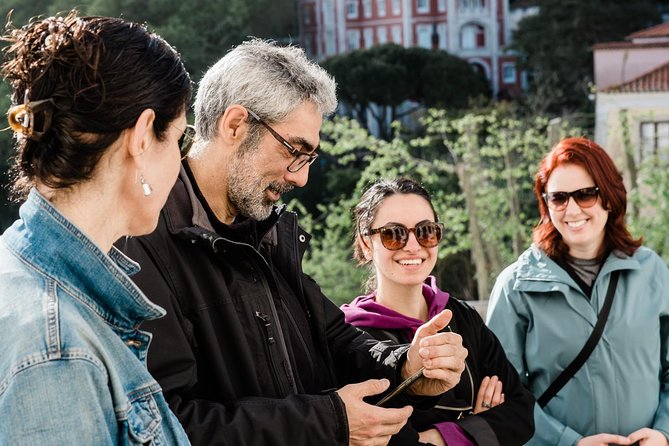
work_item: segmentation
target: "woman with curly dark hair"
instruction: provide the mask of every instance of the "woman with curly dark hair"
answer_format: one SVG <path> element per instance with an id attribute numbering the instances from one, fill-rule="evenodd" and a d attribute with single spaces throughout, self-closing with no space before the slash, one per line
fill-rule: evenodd
<path id="1" fill-rule="evenodd" d="M 627 199 L 622 177 L 610 157 L 599 145 L 585 138 L 568 138 L 558 143 L 541 162 L 535 181 L 535 193 L 539 203 L 540 220 L 534 231 L 534 244 L 499 276 L 492 292 L 488 314 L 488 324 L 497 335 L 521 377 L 537 399 L 535 410 L 536 433 L 527 445 L 574 445 L 583 446 L 638 443 L 644 446 L 667 445 L 669 436 L 669 270 L 663 260 L 631 235 L 625 224 Z"/>
<path id="2" fill-rule="evenodd" d="M 165 311 L 150 302 L 127 276 L 138 270 L 138 265 L 111 246 L 120 236 L 147 234 L 155 229 L 160 211 L 177 176 L 181 157 L 188 150 L 193 134 L 186 124 L 186 114 L 191 95 L 191 81 L 176 51 L 162 39 L 139 25 L 120 19 L 101 17 L 79 17 L 75 10 L 67 15 L 35 20 L 21 28 L 8 27 L 2 76 L 12 86 L 12 105 L 7 116 L 17 142 L 14 171 L 14 195 L 25 200 L 20 209 L 20 217 L 0 238 L 0 369 L 0 444 L 188 444 L 185 434 L 165 402 L 159 386 L 144 367 L 150 335 L 138 329 L 142 321 L 162 316 Z"/>

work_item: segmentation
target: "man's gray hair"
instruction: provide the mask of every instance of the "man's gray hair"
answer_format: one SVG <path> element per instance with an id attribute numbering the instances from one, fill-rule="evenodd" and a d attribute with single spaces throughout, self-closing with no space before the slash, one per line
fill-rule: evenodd
<path id="1" fill-rule="evenodd" d="M 223 115 L 227 107 L 238 104 L 248 108 L 268 122 L 280 122 L 296 108 L 306 101 L 310 101 L 315 104 L 319 112 L 325 116 L 333 113 L 337 105 L 335 80 L 321 67 L 308 59 L 302 49 L 294 46 L 282 47 L 271 41 L 252 39 L 241 44 L 230 51 L 206 72 L 199 84 L 195 104 L 195 116 L 197 133 L 203 142 L 208 141 L 216 136 L 218 119 Z"/>

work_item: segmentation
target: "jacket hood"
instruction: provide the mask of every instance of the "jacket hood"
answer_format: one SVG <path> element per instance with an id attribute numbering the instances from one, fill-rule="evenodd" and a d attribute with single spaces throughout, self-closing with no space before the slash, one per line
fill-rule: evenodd
<path id="1" fill-rule="evenodd" d="M 382 329 L 404 329 L 409 331 L 412 339 L 416 331 L 424 322 L 418 319 L 403 315 L 376 302 L 376 290 L 367 295 L 359 296 L 349 304 L 340 306 L 345 315 L 345 321 L 355 326 Z M 444 309 L 448 302 L 449 294 L 439 289 L 436 284 L 436 278 L 429 275 L 422 287 L 422 292 L 428 305 L 428 315 L 430 319 Z"/>

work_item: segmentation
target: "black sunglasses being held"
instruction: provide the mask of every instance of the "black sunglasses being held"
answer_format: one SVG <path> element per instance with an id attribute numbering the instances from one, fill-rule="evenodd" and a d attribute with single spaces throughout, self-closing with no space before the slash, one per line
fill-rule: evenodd
<path id="1" fill-rule="evenodd" d="M 378 233 L 382 244 L 386 249 L 393 250 L 400 250 L 406 246 L 408 242 L 410 232 L 413 232 L 418 243 L 422 246 L 428 248 L 436 247 L 442 238 L 444 227 L 442 223 L 425 220 L 418 223 L 412 228 L 407 228 L 404 224 L 393 223 L 377 228 L 370 229 L 362 235 L 370 236 Z"/>

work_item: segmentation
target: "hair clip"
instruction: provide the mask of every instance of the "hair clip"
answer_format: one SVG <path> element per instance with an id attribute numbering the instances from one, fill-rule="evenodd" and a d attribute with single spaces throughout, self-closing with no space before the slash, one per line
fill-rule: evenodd
<path id="1" fill-rule="evenodd" d="M 16 133 L 25 138 L 39 141 L 44 134 L 50 129 L 53 111 L 53 100 L 50 98 L 45 100 L 33 101 L 26 100 L 24 104 L 16 105 L 11 107 L 8 112 L 8 120 L 10 128 Z M 39 118 L 40 130 L 36 130 L 36 114 Z M 42 116 L 38 115 L 43 112 Z"/>

